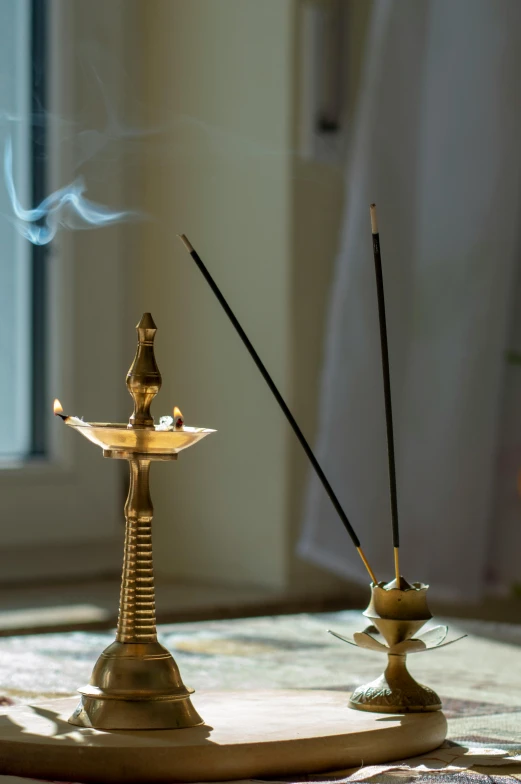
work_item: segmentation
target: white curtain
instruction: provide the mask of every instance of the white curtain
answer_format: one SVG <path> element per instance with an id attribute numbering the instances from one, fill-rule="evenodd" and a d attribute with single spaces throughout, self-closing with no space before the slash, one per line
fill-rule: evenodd
<path id="1" fill-rule="evenodd" d="M 393 576 L 384 408 L 375 284 L 368 206 L 377 202 L 389 333 L 400 520 L 402 572 L 407 579 L 428 581 L 438 596 L 478 599 L 489 579 L 505 584 L 521 580 L 521 505 L 515 482 L 521 463 L 521 367 L 506 364 L 506 352 L 521 343 L 520 297 L 515 295 L 519 262 L 521 135 L 521 2 L 517 0 L 374 0 L 346 180 L 345 212 L 326 332 L 317 453 L 361 540 L 363 548 L 380 581 Z M 311 474 L 299 549 L 301 556 L 351 579 L 367 582 L 366 572 L 320 484 Z"/>

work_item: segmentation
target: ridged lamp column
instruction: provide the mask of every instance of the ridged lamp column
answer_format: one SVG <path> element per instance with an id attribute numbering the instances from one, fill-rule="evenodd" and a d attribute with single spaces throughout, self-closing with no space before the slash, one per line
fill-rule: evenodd
<path id="1" fill-rule="evenodd" d="M 157 642 L 155 610 L 155 599 L 152 546 L 152 526 L 153 508 L 149 490 L 150 459 L 137 457 L 129 460 L 130 472 L 130 489 L 125 507 L 126 527 L 123 569 L 116 641 L 126 643 L 144 643 Z"/>

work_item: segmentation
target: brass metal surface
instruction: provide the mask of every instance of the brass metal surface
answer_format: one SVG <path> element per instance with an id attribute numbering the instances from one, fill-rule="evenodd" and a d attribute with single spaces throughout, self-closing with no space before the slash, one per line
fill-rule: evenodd
<path id="1" fill-rule="evenodd" d="M 56 411 L 66 424 L 103 449 L 104 457 L 129 460 L 130 484 L 125 509 L 126 526 L 119 614 L 115 641 L 100 656 L 94 668 L 89 684 L 79 689 L 81 700 L 69 721 L 78 726 L 109 730 L 175 729 L 198 726 L 204 722 L 189 700 L 192 689 L 185 688 L 173 656 L 157 641 L 156 626 L 154 578 L 152 551 L 152 528 L 153 508 L 149 486 L 151 461 L 176 460 L 179 452 L 194 444 L 214 430 L 186 427 L 174 430 L 156 430 L 150 411 L 151 404 L 161 385 L 161 378 L 154 354 L 155 325 L 150 314 L 145 313 L 137 327 L 138 345 L 134 361 L 127 375 L 127 387 L 134 400 L 134 410 L 127 425 L 110 423 L 89 423 Z"/>
<path id="2" fill-rule="evenodd" d="M 151 403 L 159 391 L 162 383 L 162 379 L 156 362 L 153 343 L 157 329 L 150 313 L 145 313 L 137 326 L 138 338 L 138 344 L 135 357 L 131 367 L 128 371 L 126 381 L 127 387 L 134 400 L 134 411 L 130 418 L 128 428 L 149 428 L 154 426 L 154 421 L 150 411 Z"/>
<path id="3" fill-rule="evenodd" d="M 401 576 L 401 586 L 397 587 L 396 580 L 388 583 L 381 583 L 371 586 L 371 598 L 368 608 L 364 611 L 364 615 L 372 619 L 376 618 L 405 621 L 420 620 L 424 622 L 430 619 L 432 615 L 427 604 L 427 594 L 428 586 L 422 583 L 417 582 L 410 584 Z"/>
<path id="4" fill-rule="evenodd" d="M 442 706 L 441 701 L 437 694 L 431 689 L 418 683 L 410 674 L 406 667 L 406 655 L 393 654 L 389 653 L 387 666 L 385 672 L 377 679 L 356 689 L 352 694 L 348 705 L 355 709 L 381 713 L 408 713 L 427 712 L 440 710 Z"/>
<path id="5" fill-rule="evenodd" d="M 94 422 L 81 425 L 67 422 L 67 424 L 93 443 L 106 450 L 115 451 L 134 452 L 139 454 L 158 455 L 175 455 L 198 442 L 209 434 L 216 431 L 210 429 L 186 427 L 182 430 L 163 431 L 152 429 L 136 428 L 130 429 L 124 424 L 98 423 Z"/>
<path id="6" fill-rule="evenodd" d="M 344 642 L 363 648 L 384 653 L 389 657 L 386 671 L 377 679 L 356 689 L 351 696 L 349 703 L 350 707 L 360 710 L 384 713 L 430 712 L 442 709 L 441 700 L 433 690 L 416 682 L 406 668 L 406 654 L 421 652 L 440 647 L 456 641 L 444 642 L 448 632 L 448 627 L 436 627 L 417 637 L 417 633 L 432 616 L 427 605 L 427 585 L 420 583 L 409 584 L 402 576 L 390 582 L 371 586 L 371 600 L 364 614 L 373 624 L 361 632 L 355 632 L 353 642 L 334 632 L 329 632 Z"/>

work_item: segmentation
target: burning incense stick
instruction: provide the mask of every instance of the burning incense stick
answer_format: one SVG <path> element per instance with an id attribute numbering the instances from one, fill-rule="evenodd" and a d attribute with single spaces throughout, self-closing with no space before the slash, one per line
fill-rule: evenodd
<path id="1" fill-rule="evenodd" d="M 384 386 L 384 391 L 386 422 L 389 472 L 392 527 L 395 571 L 397 586 L 400 589 L 401 581 L 399 563 L 399 529 L 396 479 L 393 428 L 390 378 L 386 319 L 382 267 L 381 260 L 379 234 L 377 223 L 376 204 L 371 204 L 370 209 L 371 224 L 378 304 L 382 367 Z"/>
<path id="2" fill-rule="evenodd" d="M 373 583 L 377 585 L 377 580 L 360 546 L 360 541 L 330 484 L 301 430 L 291 412 L 256 351 L 217 285 L 199 256 L 185 235 L 178 235 L 218 300 L 240 337 L 287 419 L 305 452 L 356 548 Z"/>

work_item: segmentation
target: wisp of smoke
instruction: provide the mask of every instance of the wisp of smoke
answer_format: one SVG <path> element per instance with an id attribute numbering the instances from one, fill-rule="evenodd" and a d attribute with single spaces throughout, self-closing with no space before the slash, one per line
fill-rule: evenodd
<path id="1" fill-rule="evenodd" d="M 37 207 L 28 210 L 23 208 L 18 198 L 14 184 L 12 143 L 9 137 L 6 142 L 4 156 L 4 172 L 5 182 L 15 217 L 12 221 L 19 233 L 35 245 L 44 245 L 49 243 L 55 236 L 59 228 L 63 227 L 67 228 L 84 229 L 104 226 L 138 217 L 137 213 L 126 211 L 115 211 L 85 198 L 86 187 L 82 178 L 78 178 L 68 185 L 57 190 L 45 198 Z"/>

